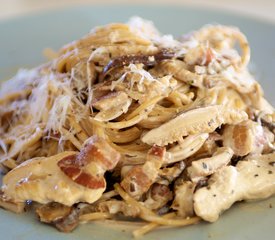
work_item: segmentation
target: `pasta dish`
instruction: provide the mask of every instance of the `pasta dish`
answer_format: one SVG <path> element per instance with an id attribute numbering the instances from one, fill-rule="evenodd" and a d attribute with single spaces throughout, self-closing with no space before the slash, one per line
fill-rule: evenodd
<path id="1" fill-rule="evenodd" d="M 177 39 L 170 35 L 161 35 L 151 22 L 134 16 L 127 24 L 115 23 L 93 29 L 89 34 L 78 40 L 68 44 L 56 52 L 51 50 L 45 51 L 50 60 L 41 66 L 28 70 L 22 69 L 11 79 L 3 83 L 0 92 L 0 162 L 3 178 L 0 194 L 0 207 L 19 213 L 32 207 L 41 222 L 51 224 L 61 231 L 70 232 L 81 223 L 109 219 L 116 221 L 124 217 L 140 221 L 144 224 L 133 231 L 133 236 L 138 237 L 160 226 L 177 227 L 194 224 L 200 221 L 215 222 L 223 212 L 239 201 L 268 198 L 275 193 L 275 156 L 274 152 L 275 114 L 273 107 L 264 97 L 262 88 L 250 73 L 247 66 L 250 59 L 250 49 L 246 36 L 235 27 L 218 25 L 208 25 L 196 31 L 183 35 Z"/>

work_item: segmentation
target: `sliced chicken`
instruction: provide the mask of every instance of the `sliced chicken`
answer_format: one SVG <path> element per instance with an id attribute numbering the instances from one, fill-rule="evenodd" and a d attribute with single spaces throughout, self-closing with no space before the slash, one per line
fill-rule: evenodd
<path id="1" fill-rule="evenodd" d="M 151 130 L 144 135 L 141 139 L 143 142 L 149 144 L 149 145 L 156 144 L 160 146 L 163 146 L 173 142 L 177 141 L 184 136 L 201 133 L 210 133 L 223 124 L 237 124 L 249 118 L 245 112 L 227 108 L 221 105 L 214 105 L 216 106 L 211 106 L 193 109 L 182 113 L 173 119 L 165 123 L 159 127 Z"/>
<path id="2" fill-rule="evenodd" d="M 250 153 L 261 153 L 267 143 L 267 138 L 265 135 L 264 129 L 259 123 L 251 121 L 252 120 L 248 120 L 236 125 L 227 125 L 224 130 L 223 135 L 223 145 L 232 148 L 234 152 L 234 154 L 240 156 L 244 156 Z"/>
<path id="3" fill-rule="evenodd" d="M 129 170 L 124 178 L 121 183 L 121 185 L 125 190 L 128 194 L 137 199 L 139 199 L 142 195 L 148 191 L 150 187 L 155 181 L 158 175 L 158 172 L 162 165 L 164 161 L 165 157 L 165 153 L 166 151 L 164 147 L 153 146 L 148 152 L 146 162 L 142 165 L 135 166 Z"/>
<path id="4" fill-rule="evenodd" d="M 92 136 L 86 143 L 84 147 L 79 154 L 72 152 L 64 152 L 48 158 L 40 158 L 32 159 L 23 163 L 4 176 L 2 189 L 6 198 L 11 200 L 15 199 L 19 202 L 23 202 L 27 200 L 31 200 L 45 204 L 54 201 L 65 205 L 70 206 L 78 202 L 85 202 L 92 203 L 100 198 L 106 187 L 104 176 L 105 171 L 111 169 L 115 166 L 121 156 L 101 139 Z"/>
<path id="5" fill-rule="evenodd" d="M 253 200 L 266 198 L 274 194 L 275 194 L 275 153 L 264 155 L 255 155 L 247 157 L 244 161 L 239 161 L 236 167 L 232 166 L 224 166 L 211 176 L 208 182 L 208 186 L 197 190 L 194 195 L 194 208 L 196 215 L 207 221 L 212 222 L 216 221 L 222 212 L 231 207 L 232 204 L 238 201 L 247 200 Z"/>
<path id="6" fill-rule="evenodd" d="M 233 152 L 231 148 L 227 147 L 221 147 L 216 151 L 212 157 L 196 160 L 197 161 L 192 161 L 192 165 L 187 169 L 189 176 L 193 182 L 197 182 L 201 179 L 212 174 L 218 170 L 220 168 L 228 164 L 233 156 Z"/>
<path id="7" fill-rule="evenodd" d="M 57 162 L 66 157 L 74 156 L 75 152 L 63 152 L 63 153 L 47 158 L 39 158 L 28 160 L 14 169 L 4 176 L 2 189 L 6 197 L 10 199 L 15 199 L 19 202 L 23 202 L 27 200 L 33 200 L 43 204 L 54 201 L 68 206 L 80 201 L 89 202 L 93 202 L 100 197 L 104 190 L 103 188 L 97 189 L 98 190 L 89 189 L 74 182 L 67 177 L 59 168 Z"/>
<path id="8" fill-rule="evenodd" d="M 3 192 L 0 192 L 0 207 L 4 208 L 5 209 L 16 213 L 20 213 L 24 212 L 25 208 L 25 203 L 21 202 L 14 202 L 7 199 L 6 198 L 3 194 Z"/>

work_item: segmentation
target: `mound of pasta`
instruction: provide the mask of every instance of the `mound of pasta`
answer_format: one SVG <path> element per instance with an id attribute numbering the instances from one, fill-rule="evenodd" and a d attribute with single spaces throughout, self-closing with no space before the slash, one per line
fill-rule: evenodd
<path id="1" fill-rule="evenodd" d="M 247 66 L 250 59 L 250 50 L 246 37 L 235 27 L 210 25 L 176 39 L 169 35 L 161 35 L 151 22 L 135 17 L 126 24 L 112 24 L 95 28 L 86 36 L 65 46 L 57 52 L 50 52 L 51 60 L 45 64 L 30 70 L 20 70 L 16 76 L 3 84 L 0 93 L 0 162 L 4 175 L 2 184 L 0 205 L 4 208 L 20 213 L 26 208 L 26 204 L 31 204 L 41 221 L 53 225 L 63 232 L 71 232 L 79 223 L 107 219 L 119 219 L 123 216 L 143 220 L 145 225 L 134 230 L 134 236 L 138 237 L 159 226 L 177 227 L 197 223 L 201 220 L 215 222 L 221 213 L 238 201 L 268 198 L 275 193 L 275 167 L 274 140 L 275 113 L 273 108 L 264 97 L 261 87 L 249 72 Z"/>

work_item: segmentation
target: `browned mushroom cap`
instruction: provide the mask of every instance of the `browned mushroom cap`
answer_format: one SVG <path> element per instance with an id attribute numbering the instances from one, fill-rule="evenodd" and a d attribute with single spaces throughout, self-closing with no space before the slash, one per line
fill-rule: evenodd
<path id="1" fill-rule="evenodd" d="M 119 57 L 116 58 L 111 60 L 104 68 L 99 78 L 99 82 L 103 81 L 105 76 L 114 68 L 126 66 L 130 64 L 137 64 L 141 63 L 145 65 L 146 66 L 153 66 L 160 62 L 164 60 L 171 59 L 175 57 L 175 53 L 172 52 L 166 49 L 164 49 L 159 52 L 155 54 L 151 55 L 127 55 Z"/>
<path id="2" fill-rule="evenodd" d="M 62 232 L 70 232 L 74 230 L 77 226 L 79 222 L 79 211 L 77 208 L 66 206 L 62 204 L 54 202 L 53 202 L 39 206 L 36 210 L 36 212 L 41 222 L 52 224 L 59 230 Z"/>
<path id="3" fill-rule="evenodd" d="M 93 189 L 106 188 L 106 183 L 104 177 L 105 171 L 113 169 L 116 165 L 120 159 L 120 154 L 116 151 L 103 139 L 93 136 L 88 140 L 79 154 L 66 157 L 59 161 L 58 164 L 59 168 L 70 178 L 75 182 L 83 186 Z"/>
<path id="4" fill-rule="evenodd" d="M 67 232 L 71 232 L 78 226 L 79 222 L 79 210 L 77 208 L 73 208 L 73 209 L 70 214 L 63 218 L 57 220 L 53 222 L 54 225 L 59 231 L 69 233 Z"/>
<path id="5" fill-rule="evenodd" d="M 61 219 L 69 215 L 71 212 L 73 208 L 56 202 L 49 202 L 51 203 L 41 205 L 36 208 L 35 211 L 39 218 L 41 222 L 50 223 Z"/>

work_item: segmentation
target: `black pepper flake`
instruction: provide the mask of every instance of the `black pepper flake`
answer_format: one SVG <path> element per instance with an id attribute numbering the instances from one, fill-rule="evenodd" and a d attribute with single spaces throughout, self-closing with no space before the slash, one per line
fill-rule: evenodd
<path id="1" fill-rule="evenodd" d="M 254 177 L 258 177 L 260 175 L 256 174 L 255 173 Z"/>
<path id="2" fill-rule="evenodd" d="M 212 119 L 208 122 L 208 126 L 211 127 L 211 126 L 214 122 L 214 120 Z"/>
<path id="3" fill-rule="evenodd" d="M 214 194 L 213 193 L 213 197 L 216 197 L 218 195 Z"/>
<path id="4" fill-rule="evenodd" d="M 268 174 L 272 174 L 274 173 L 270 170 L 269 169 Z"/>
<path id="5" fill-rule="evenodd" d="M 272 204 L 270 202 L 269 207 L 269 208 L 273 208 Z"/>
<path id="6" fill-rule="evenodd" d="M 275 161 L 271 161 L 273 162 L 269 162 L 269 166 L 270 165 L 274 167 L 275 165 Z"/>
<path id="7" fill-rule="evenodd" d="M 130 192 L 135 192 L 136 188 L 135 190 L 135 185 L 132 183 L 130 183 Z"/>
<path id="8" fill-rule="evenodd" d="M 202 161 L 202 165 L 204 169 L 207 169 L 207 164 L 203 162 Z"/>

